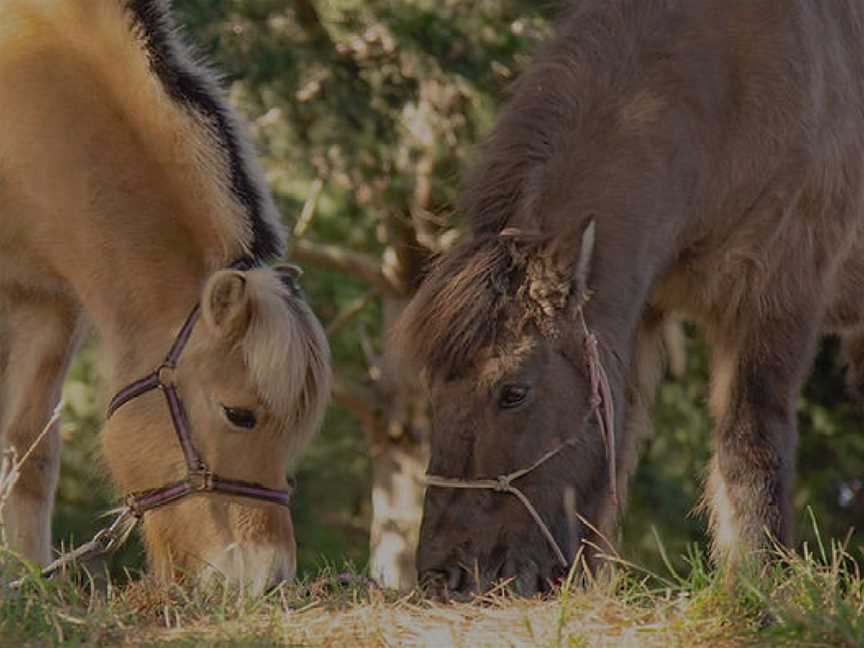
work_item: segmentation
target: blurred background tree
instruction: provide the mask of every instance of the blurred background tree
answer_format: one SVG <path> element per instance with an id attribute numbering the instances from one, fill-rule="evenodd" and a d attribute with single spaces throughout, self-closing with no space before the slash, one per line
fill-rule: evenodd
<path id="1" fill-rule="evenodd" d="M 407 588 L 413 583 L 413 555 L 420 513 L 428 418 L 421 385 L 391 355 L 386 336 L 418 280 L 428 257 L 453 242 L 459 225 L 450 218 L 462 176 L 507 94 L 507 89 L 548 31 L 555 3 L 512 0 L 174 0 L 178 19 L 223 75 L 229 96 L 247 119 L 259 147 L 261 161 L 292 236 L 289 256 L 307 269 L 303 282 L 311 303 L 328 330 L 338 373 L 334 402 L 321 435 L 296 467 L 300 490 L 294 510 L 301 573 L 312 573 L 324 564 L 354 563 L 388 586 Z M 709 445 L 710 424 L 704 405 L 709 360 L 698 332 L 687 329 L 687 372 L 663 384 L 658 399 L 656 434 L 647 442 L 641 467 L 634 481 L 621 551 L 629 559 L 657 569 L 661 564 L 653 527 L 675 561 L 692 541 L 704 544 L 704 517 L 691 514 L 698 501 Z M 796 504 L 802 537 L 808 535 L 804 509 L 812 505 L 825 534 L 840 536 L 864 520 L 864 437 L 858 412 L 846 397 L 837 341 L 826 342 L 799 407 L 801 436 Z M 55 526 L 57 539 L 82 538 L 94 527 L 94 513 L 110 506 L 110 492 L 98 467 L 96 434 L 106 398 L 99 381 L 98 352 L 91 344 L 80 354 L 67 383 L 62 433 L 66 442 Z M 134 544 L 113 564 L 137 566 L 142 552 Z"/>

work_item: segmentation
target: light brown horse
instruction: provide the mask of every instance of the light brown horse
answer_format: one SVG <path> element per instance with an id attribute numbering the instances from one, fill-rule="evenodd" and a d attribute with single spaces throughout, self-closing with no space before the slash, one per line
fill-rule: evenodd
<path id="1" fill-rule="evenodd" d="M 862 380 L 864 247 L 864 0 L 569 0 L 552 41 L 522 75 L 467 188 L 462 206 L 472 225 L 467 238 L 437 263 L 406 313 L 401 342 L 427 369 L 436 419 L 417 565 L 425 575 L 460 593 L 511 577 L 524 592 L 543 590 L 582 552 L 612 536 L 641 433 L 647 425 L 659 371 L 659 342 L 666 313 L 680 312 L 703 326 L 713 354 L 710 408 L 715 420 L 714 451 L 706 492 L 715 557 L 726 566 L 764 557 L 773 540 L 788 544 L 792 538 L 791 492 L 796 442 L 796 401 L 821 334 L 839 331 L 851 342 L 853 382 Z"/>
<path id="2" fill-rule="evenodd" d="M 97 329 L 111 362 L 111 385 L 117 390 L 157 369 L 193 307 L 200 302 L 200 315 L 172 378 L 184 407 L 190 440 L 209 470 L 223 479 L 257 483 L 263 489 L 285 489 L 288 464 L 311 438 L 320 424 L 329 394 L 329 352 L 322 330 L 289 276 L 264 267 L 225 269 L 237 259 L 268 260 L 282 251 L 278 216 L 243 135 L 211 75 L 191 58 L 177 36 L 165 1 L 151 0 L 0 0 L 0 295 L 9 319 L 2 343 L 2 442 L 22 454 L 32 445 L 57 401 L 65 372 L 86 322 Z M 294 575 L 295 546 L 289 510 L 268 502 L 202 492 L 145 513 L 142 525 L 151 568 L 161 575 L 220 572 L 259 588 Z M 182 479 L 188 468 L 163 396 L 152 390 L 122 405 L 102 431 L 104 453 L 119 494 L 142 492 Z M 60 441 L 54 428 L 24 465 L 5 512 L 6 535 L 12 548 L 42 565 L 51 557 L 50 519 L 59 465 Z"/>

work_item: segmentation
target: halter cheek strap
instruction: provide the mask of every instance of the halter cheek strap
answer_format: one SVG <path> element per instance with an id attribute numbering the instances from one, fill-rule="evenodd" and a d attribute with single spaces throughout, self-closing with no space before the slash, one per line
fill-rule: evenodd
<path id="1" fill-rule="evenodd" d="M 197 304 L 187 317 L 164 360 L 153 372 L 121 389 L 109 403 L 107 414 L 108 419 L 124 404 L 151 391 L 158 389 L 163 392 L 178 442 L 183 453 L 188 473 L 185 478 L 164 486 L 128 495 L 126 499 L 127 506 L 136 517 L 142 516 L 146 511 L 161 507 L 195 493 L 214 492 L 264 501 L 288 507 L 294 490 L 293 483 L 288 490 L 270 489 L 257 483 L 223 478 L 211 472 L 197 451 L 192 440 L 186 412 L 177 389 L 175 377 L 178 362 L 200 317 L 200 304 Z M 231 269 L 247 269 L 253 265 L 250 261 L 244 260 L 231 265 Z"/>

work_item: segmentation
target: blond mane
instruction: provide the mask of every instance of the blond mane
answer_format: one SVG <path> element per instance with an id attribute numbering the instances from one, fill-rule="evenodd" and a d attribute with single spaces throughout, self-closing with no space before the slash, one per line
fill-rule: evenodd
<path id="1" fill-rule="evenodd" d="M 286 434 L 292 456 L 299 453 L 315 434 L 321 423 L 329 400 L 331 382 L 330 357 L 327 339 L 319 323 L 292 282 L 282 280 L 279 275 L 268 269 L 258 269 L 246 273 L 246 285 L 254 305 L 249 328 L 242 342 L 244 356 L 257 390 L 274 415 L 291 427 Z"/>

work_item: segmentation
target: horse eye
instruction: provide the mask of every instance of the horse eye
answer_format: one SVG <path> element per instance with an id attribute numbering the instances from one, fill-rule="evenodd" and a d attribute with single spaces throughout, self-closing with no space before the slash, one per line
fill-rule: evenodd
<path id="1" fill-rule="evenodd" d="M 254 412 L 248 409 L 227 407 L 223 406 L 223 411 L 228 421 L 233 425 L 237 427 L 248 429 L 254 428 L 257 422 L 256 416 Z"/>
<path id="2" fill-rule="evenodd" d="M 498 401 L 499 407 L 503 409 L 511 409 L 520 406 L 525 400 L 529 394 L 530 388 L 524 385 L 505 385 L 501 390 Z"/>

